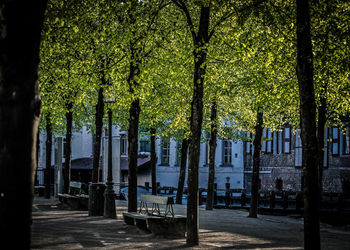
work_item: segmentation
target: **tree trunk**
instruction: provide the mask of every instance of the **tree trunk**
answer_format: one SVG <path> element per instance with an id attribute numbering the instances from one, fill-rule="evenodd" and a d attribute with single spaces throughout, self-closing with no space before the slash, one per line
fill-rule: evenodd
<path id="1" fill-rule="evenodd" d="M 187 237 L 186 241 L 188 245 L 193 246 L 199 244 L 198 233 L 199 226 L 198 213 L 199 196 L 198 193 L 198 173 L 200 150 L 200 141 L 203 117 L 203 98 L 204 80 L 206 69 L 207 45 L 209 37 L 208 36 L 209 27 L 210 7 L 202 6 L 200 16 L 198 33 L 194 42 L 195 47 L 193 52 L 194 56 L 194 64 L 195 66 L 194 71 L 193 94 L 191 105 L 191 114 L 190 127 L 191 135 L 189 149 L 188 179 L 187 218 L 187 223 L 186 227 L 187 231 Z"/>
<path id="2" fill-rule="evenodd" d="M 52 134 L 51 117 L 50 113 L 47 113 L 46 118 L 46 161 L 45 176 L 44 174 L 45 180 L 45 198 L 50 198 L 51 190 L 51 165 L 52 145 Z"/>
<path id="3" fill-rule="evenodd" d="M 187 140 L 189 139 L 183 138 L 181 146 L 181 154 L 180 171 L 179 175 L 177 192 L 176 197 L 176 204 L 182 204 L 182 200 L 184 187 L 186 170 L 187 161 L 188 145 L 189 141 Z"/>
<path id="4" fill-rule="evenodd" d="M 0 216 L 1 244 L 13 248 L 29 249 L 31 240 L 31 217 L 33 194 L 33 182 L 35 172 L 37 128 L 40 114 L 40 99 L 38 85 L 38 77 L 39 49 L 42 24 L 47 1 L 13 1 L 2 1 L 0 5 L 0 110 Z"/>
<path id="5" fill-rule="evenodd" d="M 137 170 L 138 148 L 138 131 L 139 119 L 140 109 L 139 100 L 137 97 L 132 103 L 129 112 L 129 118 L 128 141 L 129 142 L 128 155 L 129 163 L 128 168 L 129 171 L 128 176 L 128 212 L 137 212 Z"/>
<path id="6" fill-rule="evenodd" d="M 211 136 L 210 140 L 209 157 L 209 167 L 208 186 L 207 195 L 206 206 L 206 210 L 212 210 L 213 208 L 214 196 L 214 189 L 215 167 L 215 159 L 217 143 L 217 105 L 215 101 L 214 101 L 211 108 Z"/>
<path id="7" fill-rule="evenodd" d="M 98 101 L 96 105 L 95 122 L 95 127 L 96 131 L 94 145 L 93 165 L 92 178 L 92 183 L 98 183 L 99 181 L 99 173 L 100 159 L 101 141 L 103 126 L 104 106 L 103 87 L 100 87 L 98 91 Z M 103 78 L 102 83 L 104 86 L 104 80 Z"/>
<path id="8" fill-rule="evenodd" d="M 71 164 L 71 154 L 72 134 L 73 113 L 73 103 L 69 102 L 67 105 L 66 122 L 66 131 L 65 152 L 64 156 L 65 160 L 65 163 L 63 171 L 63 177 L 64 181 L 63 188 L 63 193 L 67 194 L 69 191 L 70 176 Z"/>
<path id="9" fill-rule="evenodd" d="M 38 175 L 37 177 L 38 171 L 39 158 L 40 148 L 40 131 L 38 127 L 37 137 L 36 146 L 36 165 L 35 176 L 33 184 L 34 186 L 37 185 L 38 185 Z"/>
<path id="10" fill-rule="evenodd" d="M 150 140 L 151 138 L 151 162 L 152 180 L 152 195 L 156 195 L 157 193 L 156 168 L 156 148 L 155 144 L 156 138 L 156 128 L 154 127 L 153 126 L 150 130 L 151 135 Z"/>
<path id="11" fill-rule="evenodd" d="M 128 212 L 137 212 L 137 170 L 138 148 L 138 132 L 139 122 L 140 106 L 138 97 L 134 97 L 129 110 L 129 117 L 128 140 L 129 144 L 128 153 L 128 158 L 129 162 L 128 169 Z M 130 64 L 128 81 L 129 87 L 129 91 L 133 96 L 134 92 L 134 88 L 138 86 L 137 79 L 140 73 L 139 66 L 140 61 L 136 59 L 139 55 L 134 47 L 133 43 L 131 43 L 131 59 Z"/>
<path id="12" fill-rule="evenodd" d="M 326 84 L 322 87 L 325 87 L 321 90 L 320 97 L 320 105 L 318 108 L 317 136 L 319 157 L 318 160 L 319 181 L 320 194 L 322 193 L 323 185 L 323 171 L 324 153 L 325 149 L 324 145 L 324 139 L 325 141 L 324 135 L 325 127 L 327 119 L 326 117 L 327 107 L 326 92 L 327 92 L 326 88 L 327 84 Z M 322 195 L 320 195 L 320 198 L 322 198 Z"/>
<path id="13" fill-rule="evenodd" d="M 249 212 L 249 217 L 256 218 L 257 218 L 258 199 L 259 197 L 259 178 L 260 158 L 261 146 L 263 119 L 263 114 L 259 109 L 257 112 L 257 122 L 255 128 L 255 137 L 253 143 L 254 147 L 253 164 L 252 184 L 251 199 L 251 204 Z"/>
<path id="14" fill-rule="evenodd" d="M 318 146 L 316 134 L 316 113 L 315 96 L 313 82 L 313 63 L 312 48 L 310 30 L 310 12 L 309 1 L 305 0 L 297 0 L 297 17 L 296 21 L 297 31 L 297 75 L 299 86 L 300 108 L 301 133 L 303 152 L 302 151 L 303 159 L 304 187 L 304 249 L 320 249 L 320 232 L 319 211 L 320 207 L 319 200 L 318 152 L 317 148 Z"/>

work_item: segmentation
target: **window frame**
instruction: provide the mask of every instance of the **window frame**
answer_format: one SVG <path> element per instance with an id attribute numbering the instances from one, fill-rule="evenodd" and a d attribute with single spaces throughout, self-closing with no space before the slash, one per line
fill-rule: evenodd
<path id="1" fill-rule="evenodd" d="M 339 128 L 337 127 L 332 127 L 331 129 L 331 133 L 332 143 L 331 150 L 332 156 L 339 156 L 340 147 L 339 138 L 340 136 L 339 132 Z"/>
<path id="2" fill-rule="evenodd" d="M 348 126 L 346 127 L 345 128 L 345 133 L 342 132 L 342 155 L 346 156 L 350 156 L 350 127 Z M 347 149 L 347 153 L 346 151 Z"/>
<path id="3" fill-rule="evenodd" d="M 283 129 L 283 147 L 282 147 L 284 155 L 285 154 L 291 154 L 291 127 L 289 126 L 285 126 Z M 286 136 L 287 134 L 288 136 L 288 137 Z M 288 147 L 285 146 L 288 145 Z"/>
<path id="4" fill-rule="evenodd" d="M 170 156 L 170 140 L 166 138 L 162 138 L 160 148 L 161 149 L 160 156 L 161 160 L 160 165 L 163 166 L 169 166 Z M 166 148 L 163 146 L 166 145 Z M 167 159 L 165 162 L 164 159 Z M 164 154 L 165 151 L 165 156 Z"/>
<path id="5" fill-rule="evenodd" d="M 223 143 L 222 147 L 223 151 L 223 157 L 222 159 L 223 165 L 228 165 L 228 166 L 232 165 L 232 140 L 230 139 L 225 139 L 221 142 Z M 224 145 L 226 144 L 224 143 L 229 143 L 228 146 L 228 147 Z M 229 154 L 226 154 L 226 152 L 229 152 Z M 225 159 L 229 159 L 229 161 L 228 161 Z"/>
<path id="6" fill-rule="evenodd" d="M 150 141 L 148 140 L 140 140 L 140 152 L 144 152 L 149 153 L 151 152 L 150 143 Z M 142 150 L 144 146 L 145 148 L 146 146 L 146 150 Z M 148 145 L 144 145 L 145 143 L 149 145 L 147 146 Z M 148 146 L 148 151 L 147 152 L 147 148 Z"/>

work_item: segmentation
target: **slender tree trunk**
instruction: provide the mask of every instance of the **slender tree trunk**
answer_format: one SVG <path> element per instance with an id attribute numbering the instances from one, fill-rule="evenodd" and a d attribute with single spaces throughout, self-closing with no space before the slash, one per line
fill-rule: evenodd
<path id="1" fill-rule="evenodd" d="M 258 110 L 257 113 L 257 122 L 255 128 L 255 137 L 253 143 L 254 147 L 253 164 L 252 188 L 251 195 L 251 204 L 249 212 L 249 217 L 256 218 L 257 218 L 258 199 L 259 197 L 259 178 L 260 158 L 261 146 L 263 119 L 263 114 L 262 112 Z"/>
<path id="2" fill-rule="evenodd" d="M 215 167 L 215 159 L 217 143 L 217 105 L 215 101 L 214 101 L 211 108 L 211 136 L 210 140 L 209 157 L 209 170 L 208 183 L 208 187 L 206 205 L 206 210 L 212 210 L 213 208 L 214 196 L 214 189 Z"/>
<path id="3" fill-rule="evenodd" d="M 98 101 L 96 105 L 95 122 L 95 127 L 96 131 L 94 145 L 93 165 L 92 178 L 92 183 L 98 183 L 99 181 L 99 173 L 100 159 L 101 141 L 103 126 L 104 106 L 103 87 L 100 87 L 98 91 Z M 102 85 L 105 85 L 105 81 L 103 78 L 102 83 Z"/>
<path id="4" fill-rule="evenodd" d="M 128 140 L 129 144 L 128 153 L 129 164 L 128 183 L 128 212 L 137 212 L 137 170 L 138 148 L 138 131 L 139 119 L 140 109 L 139 100 L 137 97 L 132 103 L 129 112 L 129 119 Z"/>
<path id="5" fill-rule="evenodd" d="M 37 166 L 36 168 L 34 182 L 33 181 L 34 186 L 37 185 L 38 181 L 38 169 L 39 161 L 40 145 L 40 133 L 39 128 L 37 133 L 36 150 L 36 166 Z"/>
<path id="6" fill-rule="evenodd" d="M 325 127 L 327 119 L 326 117 L 327 107 L 326 92 L 327 92 L 326 88 L 327 84 L 325 84 L 323 89 L 321 90 L 320 105 L 318 108 L 317 136 L 319 157 L 318 160 L 319 181 L 320 194 L 322 193 L 323 185 L 323 171 L 324 153 L 325 149 L 324 144 L 325 139 L 324 136 Z M 322 198 L 322 195 L 319 197 Z"/>
<path id="7" fill-rule="evenodd" d="M 128 169 L 128 212 L 137 212 L 137 170 L 138 148 L 138 138 L 139 116 L 141 110 L 138 97 L 134 97 L 129 110 L 129 117 L 128 140 L 129 144 L 128 153 L 128 158 L 129 162 Z M 138 86 L 137 79 L 140 73 L 139 66 L 140 61 L 136 60 L 139 55 L 134 47 L 133 43 L 131 43 L 131 59 L 130 64 L 128 81 L 129 85 L 129 92 L 134 95 L 134 88 Z"/>
<path id="8" fill-rule="evenodd" d="M 181 146 L 181 154 L 180 171 L 179 175 L 177 192 L 176 197 L 176 204 L 182 204 L 182 200 L 184 187 L 186 170 L 187 161 L 188 145 L 189 141 L 187 140 L 189 139 L 183 138 Z"/>
<path id="9" fill-rule="evenodd" d="M 1 1 L 0 8 L 0 124 L 0 214 L 1 244 L 12 248 L 29 249 L 31 240 L 31 217 L 33 194 L 33 185 L 35 170 L 36 155 L 35 151 L 37 135 L 37 129 L 40 113 L 40 99 L 38 85 L 38 77 L 39 49 L 42 24 L 47 1 L 13 1 Z"/>
<path id="10" fill-rule="evenodd" d="M 151 135 L 150 140 L 151 138 L 151 162 L 152 180 L 152 195 L 156 195 L 157 193 L 157 186 L 156 181 L 157 183 L 156 176 L 156 148 L 155 144 L 156 138 L 156 128 L 154 127 L 153 126 L 150 130 Z"/>
<path id="11" fill-rule="evenodd" d="M 301 133 L 303 152 L 304 192 L 304 249 L 320 249 L 320 231 L 319 212 L 320 206 L 319 197 L 318 149 L 317 151 L 318 144 L 316 134 L 316 113 L 315 96 L 313 82 L 313 64 L 312 47 L 310 31 L 310 10 L 309 1 L 305 0 L 297 0 L 297 19 L 296 23 L 297 29 L 297 76 L 299 85 L 300 107 Z"/>
<path id="12" fill-rule="evenodd" d="M 68 193 L 69 191 L 70 176 L 71 168 L 71 154 L 72 134 L 73 113 L 73 103 L 69 102 L 67 105 L 66 122 L 66 134 L 65 155 L 64 154 L 65 161 L 65 166 L 63 170 L 63 177 L 64 181 L 63 188 L 63 193 Z"/>
<path id="13" fill-rule="evenodd" d="M 140 107 L 139 98 L 134 96 L 135 89 L 139 84 L 137 80 L 140 74 L 141 55 L 141 51 L 138 44 L 134 41 L 136 37 L 135 33 L 133 33 L 133 38 L 130 42 L 130 54 L 129 75 L 127 80 L 129 87 L 129 93 L 134 97 L 130 107 L 129 112 L 129 117 L 128 140 L 129 144 L 128 151 L 128 158 L 129 162 L 128 167 L 128 212 L 137 212 L 137 170 L 138 148 L 138 134 Z M 133 26 L 136 22 L 136 7 L 139 1 L 133 0 L 128 11 L 130 21 L 130 25 Z"/>
<path id="14" fill-rule="evenodd" d="M 52 132 L 51 117 L 50 113 L 47 113 L 46 118 L 46 161 L 45 176 L 44 174 L 45 180 L 45 198 L 50 198 L 51 190 L 51 163 L 52 143 Z"/>
<path id="15" fill-rule="evenodd" d="M 202 6 L 200 16 L 198 33 L 194 42 L 195 47 L 193 52 L 194 56 L 194 62 L 195 66 L 194 71 L 193 95 L 191 105 L 191 114 L 190 127 L 191 135 L 189 149 L 188 183 L 187 225 L 186 227 L 187 231 L 187 238 L 186 240 L 187 244 L 191 246 L 198 245 L 199 241 L 198 228 L 199 230 L 198 209 L 199 200 L 198 189 L 198 173 L 200 150 L 200 141 L 203 117 L 203 98 L 204 80 L 206 69 L 207 45 L 209 37 L 208 36 L 209 27 L 210 7 Z"/>

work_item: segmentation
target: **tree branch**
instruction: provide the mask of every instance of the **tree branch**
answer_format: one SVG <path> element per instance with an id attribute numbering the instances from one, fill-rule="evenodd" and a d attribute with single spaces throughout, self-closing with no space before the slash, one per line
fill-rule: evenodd
<path id="1" fill-rule="evenodd" d="M 191 34 L 194 42 L 197 40 L 197 36 L 194 30 L 194 26 L 192 20 L 192 19 L 189 12 L 187 7 L 184 1 L 180 0 L 171 0 L 174 4 L 182 10 L 186 18 L 187 23 L 190 29 Z"/>
<path id="2" fill-rule="evenodd" d="M 232 16 L 233 14 L 242 12 L 247 10 L 248 9 L 259 6 L 261 4 L 268 1 L 269 0 L 257 0 L 259 1 L 255 1 L 253 4 L 246 6 L 245 6 L 237 10 L 236 7 L 233 11 L 229 11 L 220 18 L 214 25 L 209 35 L 208 40 L 213 36 L 216 30 L 216 28 Z"/>

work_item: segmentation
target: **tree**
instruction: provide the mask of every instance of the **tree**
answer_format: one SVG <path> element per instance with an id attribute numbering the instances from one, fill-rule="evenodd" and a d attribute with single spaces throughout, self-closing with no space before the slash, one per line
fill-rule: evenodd
<path id="1" fill-rule="evenodd" d="M 51 120 L 49 112 L 47 115 L 46 113 L 46 166 L 44 178 L 45 188 L 45 198 L 50 198 L 51 190 L 51 166 L 52 146 L 52 125 Z"/>
<path id="2" fill-rule="evenodd" d="M 211 118 L 210 116 L 211 124 L 210 138 L 209 147 L 210 145 L 209 154 L 209 165 L 208 186 L 207 197 L 206 206 L 206 210 L 212 210 L 213 208 L 214 196 L 214 188 L 215 166 L 215 160 L 217 141 L 218 124 L 217 123 L 217 105 L 216 101 L 213 101 L 211 108 Z"/>
<path id="3" fill-rule="evenodd" d="M 296 5 L 297 17 L 296 21 L 297 33 L 297 66 L 296 71 L 299 83 L 301 135 L 302 139 L 303 153 L 304 191 L 304 249 L 320 249 L 320 230 L 319 213 L 320 205 L 319 201 L 318 156 L 316 130 L 316 114 L 315 95 L 313 81 L 313 59 L 310 26 L 311 28 L 309 0 L 297 0 Z"/>
<path id="4" fill-rule="evenodd" d="M 51 121 L 55 124 L 54 128 L 56 129 L 58 124 L 66 124 L 60 128 L 66 132 L 64 156 L 65 160 L 65 166 L 63 170 L 63 178 L 64 182 L 63 189 L 63 193 L 68 193 L 69 189 L 71 156 L 71 145 L 73 129 L 73 122 L 76 129 L 82 126 L 81 121 L 87 117 L 86 110 L 84 106 L 85 96 L 89 93 L 90 89 L 86 75 L 81 73 L 81 69 L 88 65 L 86 58 L 89 52 L 85 44 L 85 40 L 81 39 L 83 32 L 79 32 L 84 28 L 79 26 L 79 18 L 84 6 L 80 6 L 78 2 L 72 3 L 51 1 L 48 6 L 47 17 L 44 24 L 43 41 L 41 51 L 41 60 L 40 70 L 41 88 L 43 96 L 44 114 L 50 114 Z M 61 116 L 64 112 L 64 117 Z"/>
<path id="5" fill-rule="evenodd" d="M 33 181 L 36 165 L 35 153 L 38 123 L 40 114 L 40 100 L 37 82 L 37 74 L 39 59 L 40 34 L 46 6 L 46 1 L 7 1 L 0 4 L 0 18 L 1 22 L 0 31 L 0 101 L 0 166 L 1 172 L 0 191 L 1 195 L 0 202 L 0 219 L 3 244 L 19 247 L 30 248 L 32 198 L 33 200 Z"/>
<path id="6" fill-rule="evenodd" d="M 263 115 L 262 111 L 258 110 L 257 112 L 257 116 L 256 120 L 257 120 L 255 128 L 254 146 L 253 165 L 252 187 L 251 196 L 251 204 L 249 212 L 249 217 L 255 218 L 257 217 L 257 213 L 259 194 L 259 189 L 258 184 L 259 180 L 260 158 L 261 149 L 261 145 L 263 126 Z"/>

